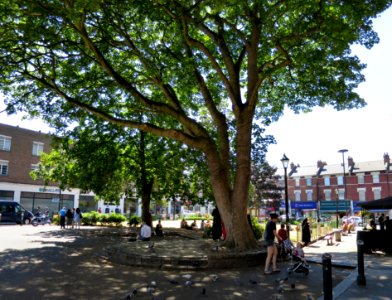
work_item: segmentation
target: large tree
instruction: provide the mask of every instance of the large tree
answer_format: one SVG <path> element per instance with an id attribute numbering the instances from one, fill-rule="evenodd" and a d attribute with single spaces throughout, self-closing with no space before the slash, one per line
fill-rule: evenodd
<path id="1" fill-rule="evenodd" d="M 35 116 L 39 114 L 59 128 L 78 118 L 84 113 L 91 114 L 118 125 L 137 129 L 179 141 L 204 153 L 215 198 L 227 230 L 227 244 L 244 250 L 256 245 L 246 218 L 248 191 L 250 177 L 252 132 L 257 127 L 262 128 L 278 118 L 286 105 L 297 111 L 308 110 L 315 106 L 331 105 L 337 109 L 360 107 L 365 102 L 353 91 L 364 78 L 360 73 L 364 66 L 350 52 L 350 44 L 359 43 L 369 48 L 378 41 L 377 33 L 373 32 L 371 19 L 390 5 L 390 0 L 367 1 L 355 0 L 338 1 L 318 0 L 301 1 L 241 0 L 121 0 L 1 0 L 0 5 L 0 87 L 5 93 L 9 112 L 18 109 L 26 110 Z"/>
<path id="2" fill-rule="evenodd" d="M 107 202 L 118 202 L 121 196 L 135 196 L 142 200 L 142 220 L 152 225 L 150 206 L 152 199 L 156 203 L 176 198 L 187 199 L 198 200 L 191 195 L 196 195 L 201 191 L 210 191 L 210 186 L 203 180 L 207 177 L 205 164 L 201 161 L 197 164 L 192 163 L 192 160 L 200 160 L 201 153 L 184 147 L 179 147 L 178 142 L 154 136 L 148 133 L 117 126 L 112 124 L 89 118 L 88 127 L 83 126 L 83 122 L 60 138 L 54 138 L 53 149 L 49 154 L 42 154 L 39 168 L 30 174 L 35 178 L 43 178 L 46 183 L 57 182 L 62 189 L 75 187 L 87 191 L 93 191 L 99 199 L 103 199 Z"/>

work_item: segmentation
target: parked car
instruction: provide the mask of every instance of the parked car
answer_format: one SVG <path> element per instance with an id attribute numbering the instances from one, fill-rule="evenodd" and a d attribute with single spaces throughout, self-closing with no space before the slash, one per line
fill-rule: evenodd
<path id="1" fill-rule="evenodd" d="M 5 201 L 1 200 L 0 203 L 0 222 L 5 223 L 17 223 L 19 224 L 23 222 L 25 224 L 29 224 L 33 218 L 33 214 L 21 206 L 18 202 L 12 201 Z"/>
<path id="2" fill-rule="evenodd" d="M 362 218 L 357 216 L 353 216 L 349 217 L 345 216 L 342 218 L 342 222 L 346 222 L 350 224 L 351 223 L 355 223 L 356 226 L 362 226 L 363 222 Z"/>
<path id="3" fill-rule="evenodd" d="M 363 225 L 363 221 L 361 217 L 354 216 L 349 218 L 348 219 L 348 223 L 355 223 L 356 226 L 361 226 Z"/>
<path id="4" fill-rule="evenodd" d="M 25 210 L 23 216 L 23 224 L 31 224 L 31 222 L 34 217 L 33 213 L 31 211 Z"/>

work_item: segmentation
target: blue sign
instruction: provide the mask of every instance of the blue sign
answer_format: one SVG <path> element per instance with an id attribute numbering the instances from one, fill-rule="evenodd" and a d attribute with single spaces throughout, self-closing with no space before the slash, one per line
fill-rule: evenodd
<path id="1" fill-rule="evenodd" d="M 313 201 L 299 201 L 295 202 L 291 202 L 291 209 L 309 210 L 316 209 L 317 209 L 317 202 Z"/>

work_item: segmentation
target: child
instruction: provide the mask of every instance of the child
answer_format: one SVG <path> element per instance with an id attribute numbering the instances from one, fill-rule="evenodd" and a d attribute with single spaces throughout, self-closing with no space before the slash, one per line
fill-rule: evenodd
<path id="1" fill-rule="evenodd" d="M 306 261 L 304 252 L 302 246 L 303 245 L 299 242 L 298 242 L 295 249 L 294 250 L 294 255 L 300 259 L 301 261 L 305 263 L 305 265 L 308 265 L 307 261 Z"/>

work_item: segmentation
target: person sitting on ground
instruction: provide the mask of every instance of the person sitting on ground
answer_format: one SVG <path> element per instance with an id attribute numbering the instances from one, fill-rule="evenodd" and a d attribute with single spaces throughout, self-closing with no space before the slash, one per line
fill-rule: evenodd
<path id="1" fill-rule="evenodd" d="M 293 253 L 295 257 L 296 257 L 306 264 L 307 266 L 308 264 L 305 258 L 305 254 L 303 248 L 303 246 L 299 241 L 296 245 L 296 246 Z"/>
<path id="2" fill-rule="evenodd" d="M 161 220 L 159 220 L 155 228 L 155 234 L 160 237 L 164 236 L 163 235 L 163 228 L 161 222 Z"/>
<path id="3" fill-rule="evenodd" d="M 186 220 L 183 218 L 181 222 L 180 228 L 184 228 L 185 229 L 186 228 L 190 226 L 188 225 Z"/>
<path id="4" fill-rule="evenodd" d="M 200 229 L 203 230 L 204 230 L 205 226 L 205 222 L 203 219 L 200 224 Z"/>
<path id="5" fill-rule="evenodd" d="M 191 226 L 190 226 L 192 230 L 196 230 L 197 228 L 197 224 L 195 219 L 191 224 Z"/>
<path id="6" fill-rule="evenodd" d="M 150 241 L 151 237 L 151 227 L 149 226 L 144 222 L 143 221 L 141 228 L 139 239 L 142 241 Z"/>

